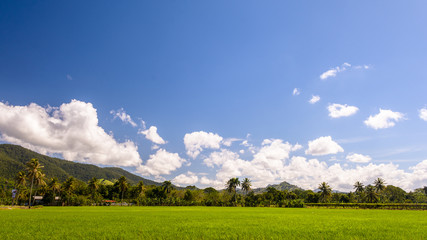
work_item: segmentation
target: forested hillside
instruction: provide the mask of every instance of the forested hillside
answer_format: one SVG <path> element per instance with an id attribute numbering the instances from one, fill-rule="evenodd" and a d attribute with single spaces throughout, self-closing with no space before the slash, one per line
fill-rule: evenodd
<path id="1" fill-rule="evenodd" d="M 130 173 L 120 168 L 111 167 L 101 168 L 94 165 L 78 163 L 57 158 L 54 158 L 40 154 L 17 145 L 1 144 L 0 147 L 0 177 L 7 179 L 14 179 L 18 172 L 25 169 L 25 165 L 31 158 L 37 158 L 43 167 L 43 173 L 45 173 L 47 178 L 57 177 L 59 181 L 64 182 L 68 177 L 72 176 L 79 180 L 86 182 L 95 177 L 99 179 L 104 179 L 109 180 L 118 179 L 122 176 L 126 177 L 129 183 L 135 184 L 140 181 L 143 181 L 145 185 L 153 185 L 160 186 L 161 184 L 138 176 Z"/>

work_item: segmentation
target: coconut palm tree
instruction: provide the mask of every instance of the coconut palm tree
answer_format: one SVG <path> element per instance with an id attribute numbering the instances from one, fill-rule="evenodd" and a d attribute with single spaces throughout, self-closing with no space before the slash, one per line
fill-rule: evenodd
<path id="1" fill-rule="evenodd" d="M 245 178 L 241 184 L 242 189 L 245 191 L 245 195 L 247 195 L 247 194 L 251 189 L 251 181 L 247 178 Z"/>
<path id="2" fill-rule="evenodd" d="M 26 184 L 26 176 L 25 172 L 21 171 L 20 171 L 15 178 L 15 182 L 17 191 L 15 197 L 16 201 L 14 202 L 18 202 L 19 200 L 20 192 L 20 188 Z M 13 205 L 14 201 L 13 203 L 12 201 L 12 207 Z"/>
<path id="3" fill-rule="evenodd" d="M 51 178 L 51 180 L 49 184 L 48 185 L 48 189 L 53 192 L 52 193 L 53 196 L 51 204 L 53 204 L 57 195 L 59 195 L 61 187 L 61 185 L 56 177 L 53 178 Z"/>
<path id="4" fill-rule="evenodd" d="M 362 183 L 358 181 L 353 185 L 356 193 L 360 193 L 364 191 L 364 187 L 363 183 Z"/>
<path id="5" fill-rule="evenodd" d="M 173 190 L 173 187 L 171 181 L 164 181 L 162 185 L 163 189 L 165 192 L 166 193 L 168 194 L 169 193 Z"/>
<path id="6" fill-rule="evenodd" d="M 97 178 L 94 177 L 90 180 L 89 181 L 88 186 L 91 192 L 92 201 L 95 202 L 95 197 L 96 199 L 97 192 L 99 188 L 99 182 Z"/>
<path id="7" fill-rule="evenodd" d="M 385 179 L 379 178 L 377 178 L 374 182 L 375 190 L 377 193 L 383 191 L 385 188 L 385 184 L 386 184 L 384 180 Z"/>
<path id="8" fill-rule="evenodd" d="M 318 189 L 320 190 L 320 200 L 323 202 L 328 202 L 332 192 L 332 188 L 325 182 L 323 182 L 319 185 Z"/>
<path id="9" fill-rule="evenodd" d="M 69 205 L 71 196 L 72 196 L 74 189 L 75 191 L 76 185 L 76 180 L 75 178 L 71 176 L 62 184 L 62 190 L 63 188 L 62 194 L 64 198 L 62 199 L 64 204 L 64 201 L 67 201 L 68 206 Z"/>
<path id="10" fill-rule="evenodd" d="M 120 189 L 121 195 L 121 205 L 123 205 L 123 199 L 124 193 L 128 188 L 128 183 L 126 177 L 122 176 L 121 176 L 118 181 L 119 191 Z"/>
<path id="11" fill-rule="evenodd" d="M 238 185 L 239 187 L 241 183 L 240 182 L 238 178 L 231 178 L 231 179 L 227 181 L 226 188 L 228 192 L 233 193 L 235 194 L 233 195 L 235 203 L 237 204 L 237 194 L 236 189 Z"/>
<path id="12" fill-rule="evenodd" d="M 41 166 L 38 160 L 39 159 L 33 158 L 26 164 L 27 166 L 27 175 L 28 179 L 31 179 L 31 185 L 29 195 L 29 208 L 31 208 L 31 197 L 33 188 L 35 181 L 38 183 L 43 176 L 41 169 L 44 166 Z"/>
<path id="13" fill-rule="evenodd" d="M 370 185 L 368 185 L 365 190 L 366 194 L 366 199 L 368 202 L 373 203 L 378 201 L 376 189 L 374 186 Z"/>

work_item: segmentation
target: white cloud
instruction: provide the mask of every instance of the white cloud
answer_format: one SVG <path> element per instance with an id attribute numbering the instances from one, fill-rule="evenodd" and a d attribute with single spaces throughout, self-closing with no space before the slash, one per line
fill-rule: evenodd
<path id="1" fill-rule="evenodd" d="M 427 121 L 427 108 L 422 108 L 424 109 L 420 109 L 419 112 L 419 116 L 422 120 Z"/>
<path id="2" fill-rule="evenodd" d="M 174 171 L 182 166 L 182 164 L 186 162 L 186 160 L 181 158 L 177 153 L 170 153 L 163 149 L 159 149 L 155 154 L 151 154 L 145 165 L 137 166 L 137 173 L 144 175 L 151 175 L 156 176 L 163 175 L 167 175 Z"/>
<path id="3" fill-rule="evenodd" d="M 325 72 L 320 75 L 320 79 L 324 80 L 330 77 L 335 77 L 338 71 L 337 69 L 331 69 Z"/>
<path id="4" fill-rule="evenodd" d="M 156 126 L 152 126 L 147 130 L 142 130 L 137 133 L 144 135 L 145 135 L 146 139 L 150 140 L 151 141 L 156 144 L 165 144 L 166 142 L 161 138 L 157 132 L 157 128 Z"/>
<path id="5" fill-rule="evenodd" d="M 97 112 L 91 103 L 87 103 L 76 100 L 73 100 L 69 103 L 64 103 L 58 108 L 48 107 L 44 108 L 34 103 L 27 106 L 11 106 L 0 102 L 0 132 L 3 140 L 15 144 L 34 150 L 43 154 L 61 154 L 67 160 L 96 164 L 120 166 L 135 166 L 140 165 L 141 161 L 137 146 L 131 141 L 126 141 L 122 143 L 118 143 L 112 136 L 107 134 L 98 124 Z"/>
<path id="6" fill-rule="evenodd" d="M 360 163 L 367 163 L 371 161 L 371 157 L 367 155 L 365 155 L 353 153 L 354 154 L 350 154 L 346 156 L 346 159 L 351 162 Z"/>
<path id="7" fill-rule="evenodd" d="M 175 177 L 172 181 L 175 184 L 179 186 L 183 186 L 192 185 L 196 184 L 199 180 L 198 176 L 195 173 L 188 171 L 187 174 L 181 174 Z"/>
<path id="8" fill-rule="evenodd" d="M 337 73 L 341 72 L 346 71 L 348 67 L 351 67 L 351 64 L 347 63 L 345 63 L 341 65 L 341 66 L 342 67 L 338 66 L 329 70 L 325 72 L 320 75 L 320 79 L 324 80 L 330 77 L 335 77 Z"/>
<path id="9" fill-rule="evenodd" d="M 394 112 L 390 110 L 386 110 L 380 109 L 380 111 L 377 115 L 373 116 L 369 116 L 369 118 L 368 119 L 364 121 L 365 125 L 374 129 L 382 129 L 392 127 L 396 124 L 394 123 L 397 122 L 403 119 L 405 115 L 399 112 Z"/>
<path id="10" fill-rule="evenodd" d="M 224 149 L 223 149 L 219 152 L 212 152 L 208 157 L 204 159 L 203 163 L 209 167 L 220 166 L 230 159 L 238 159 L 239 157 L 239 155 L 238 154 L 228 150 Z"/>
<path id="11" fill-rule="evenodd" d="M 336 77 L 337 73 L 343 72 L 349 69 L 370 69 L 371 67 L 367 65 L 361 65 L 353 66 L 350 64 L 345 62 L 340 66 L 335 67 L 324 72 L 320 75 L 320 79 L 322 80 L 326 80 L 328 78 L 332 77 Z"/>
<path id="12" fill-rule="evenodd" d="M 326 136 L 324 137 L 320 137 L 312 141 L 309 141 L 308 144 L 309 148 L 305 151 L 305 154 L 308 154 L 316 156 L 326 155 L 331 154 L 335 154 L 339 152 L 343 152 L 344 151 L 342 147 L 332 140 L 331 136 Z"/>
<path id="13" fill-rule="evenodd" d="M 299 144 L 297 144 L 293 146 L 291 150 L 291 151 L 295 151 L 299 150 L 303 148 L 303 146 Z"/>
<path id="14" fill-rule="evenodd" d="M 71 80 L 70 81 L 73 79 L 71 75 L 67 74 L 66 76 L 67 80 Z"/>
<path id="15" fill-rule="evenodd" d="M 234 138 L 226 138 L 228 139 L 224 139 L 222 143 L 224 145 L 228 147 L 229 147 L 231 146 L 233 142 L 240 141 L 242 141 L 242 139 Z"/>
<path id="16" fill-rule="evenodd" d="M 119 118 L 122 122 L 127 123 L 128 123 L 134 127 L 138 126 L 137 125 L 132 119 L 129 114 L 126 113 L 123 108 L 120 109 L 116 111 L 112 110 L 111 109 L 110 114 L 114 115 L 114 119 L 117 118 Z"/>
<path id="17" fill-rule="evenodd" d="M 185 134 L 184 139 L 184 141 L 185 147 L 187 151 L 187 155 L 193 158 L 194 159 L 200 154 L 202 150 L 207 148 L 212 149 L 219 149 L 223 138 L 217 134 L 216 134 L 209 132 L 209 133 L 202 131 L 198 131 L 200 132 L 194 132 Z"/>
<path id="18" fill-rule="evenodd" d="M 313 95 L 311 99 L 310 98 L 309 103 L 313 104 L 317 103 L 320 99 L 320 96 L 316 95 Z"/>
<path id="19" fill-rule="evenodd" d="M 398 168 L 398 165 L 392 164 L 374 164 L 370 163 L 364 166 L 358 165 L 352 169 L 347 163 L 342 164 L 336 163 L 329 166 L 326 162 L 315 159 L 307 159 L 303 157 L 297 156 L 290 157 L 291 151 L 298 148 L 298 144 L 293 145 L 278 139 L 267 139 L 263 141 L 262 145 L 250 161 L 241 159 L 239 155 L 229 150 L 223 150 L 211 153 L 204 161 L 204 164 L 217 169 L 215 180 L 204 176 L 199 179 L 199 183 L 206 186 L 211 186 L 218 189 L 223 189 L 225 184 L 230 178 L 235 177 L 243 178 L 247 177 L 251 179 L 254 188 L 267 186 L 269 184 L 278 183 L 284 181 L 295 184 L 305 189 L 316 189 L 319 183 L 325 181 L 329 183 L 334 190 L 347 191 L 353 191 L 353 185 L 356 181 L 360 181 L 366 184 L 371 184 L 378 176 L 386 179 L 387 183 L 401 187 L 406 190 L 410 190 L 425 185 L 427 178 L 427 160 L 426 160 L 409 169 L 413 172 L 406 172 Z M 332 141 L 331 137 L 323 137 L 315 140 L 322 142 L 323 147 L 312 153 L 324 154 L 342 151 L 342 148 Z M 358 154 L 349 154 L 346 158 L 350 161 L 366 161 L 371 157 Z"/>
<path id="20" fill-rule="evenodd" d="M 337 118 L 350 116 L 354 114 L 359 110 L 357 107 L 353 106 L 348 106 L 346 103 L 345 105 L 339 104 L 333 103 L 335 104 L 331 104 L 328 106 L 329 116 L 333 118 Z"/>
<path id="21" fill-rule="evenodd" d="M 293 92 L 293 96 L 297 96 L 300 95 L 300 90 L 298 88 L 294 88 Z"/>

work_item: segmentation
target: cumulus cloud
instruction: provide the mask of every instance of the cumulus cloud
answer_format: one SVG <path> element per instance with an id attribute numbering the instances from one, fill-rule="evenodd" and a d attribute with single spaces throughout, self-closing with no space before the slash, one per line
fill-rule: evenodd
<path id="1" fill-rule="evenodd" d="M 194 173 L 189 171 L 185 174 L 181 174 L 175 177 L 172 181 L 175 184 L 179 186 L 193 185 L 196 184 L 199 180 L 198 176 Z"/>
<path id="2" fill-rule="evenodd" d="M 390 110 L 386 110 L 380 109 L 380 111 L 377 115 L 371 116 L 370 115 L 368 119 L 364 121 L 365 125 L 374 129 L 380 129 L 389 128 L 394 126 L 396 121 L 397 122 L 404 119 L 404 114 L 399 112 L 394 112 Z"/>
<path id="3" fill-rule="evenodd" d="M 292 144 L 279 139 L 265 139 L 262 144 L 262 146 L 253 157 L 252 161 L 247 161 L 240 158 L 239 154 L 232 152 L 233 151 L 223 149 L 217 152 L 213 152 L 204 160 L 204 164 L 210 167 L 216 167 L 220 169 L 217 172 L 215 181 L 222 183 L 216 186 L 222 188 L 228 179 L 235 176 L 247 176 L 254 180 L 253 184 L 254 187 L 263 186 L 268 183 L 274 183 L 278 176 L 279 171 L 283 168 L 286 161 L 289 157 L 290 152 L 294 149 L 298 149 L 298 145 L 293 146 Z M 203 182 L 208 183 L 207 179 Z"/>
<path id="4" fill-rule="evenodd" d="M 335 154 L 339 152 L 343 152 L 344 151 L 342 147 L 338 145 L 335 141 L 332 140 L 331 136 L 327 136 L 323 137 L 320 137 L 312 141 L 308 141 L 308 148 L 305 152 L 305 154 L 308 154 L 316 156 L 326 155 L 331 154 Z"/>
<path id="5" fill-rule="evenodd" d="M 127 123 L 134 127 L 138 126 L 137 125 L 132 119 L 130 115 L 125 112 L 123 108 L 122 108 L 118 110 L 117 111 L 113 110 L 110 111 L 110 115 L 111 113 L 114 117 L 114 119 L 117 118 L 119 118 L 122 122 Z"/>
<path id="6" fill-rule="evenodd" d="M 424 109 L 420 109 L 419 112 L 419 116 L 422 120 L 427 121 L 427 108 L 422 108 Z"/>
<path id="7" fill-rule="evenodd" d="M 226 138 L 228 139 L 224 139 L 222 142 L 222 144 L 228 147 L 230 147 L 233 143 L 234 142 L 238 141 L 242 141 L 242 139 L 234 138 Z"/>
<path id="8" fill-rule="evenodd" d="M 204 159 L 203 163 L 209 167 L 210 167 L 221 166 L 225 162 L 230 159 L 238 159 L 239 157 L 239 155 L 238 154 L 231 151 L 229 150 L 223 149 L 219 152 L 215 152 L 211 153 L 208 157 Z"/>
<path id="9" fill-rule="evenodd" d="M 317 103 L 320 99 L 320 96 L 316 95 L 313 95 L 311 99 L 310 98 L 309 103 L 313 104 Z"/>
<path id="10" fill-rule="evenodd" d="M 345 105 L 339 104 L 333 103 L 335 104 L 330 104 L 327 109 L 328 109 L 330 117 L 335 118 L 345 117 L 353 115 L 359 110 L 357 107 L 353 106 L 348 106 L 346 103 Z"/>
<path id="11" fill-rule="evenodd" d="M 165 144 L 166 142 L 161 138 L 157 132 L 157 127 L 155 126 L 151 126 L 150 128 L 146 130 L 142 130 L 137 133 L 144 135 L 145 135 L 146 139 L 147 139 L 156 144 Z"/>
<path id="12" fill-rule="evenodd" d="M 98 124 L 97 112 L 91 103 L 87 103 L 76 100 L 72 100 L 71 102 L 62 104 L 59 108 L 55 107 L 42 107 L 34 103 L 27 106 L 12 106 L 4 103 L 0 103 L 0 129 L 1 137 L 4 141 L 20 145 L 44 154 L 51 154 L 55 153 L 60 154 L 67 160 L 96 164 L 120 166 L 138 166 L 141 162 L 137 147 L 132 141 L 118 142 L 110 135 L 105 132 Z"/>
<path id="13" fill-rule="evenodd" d="M 155 154 L 150 155 L 149 159 L 147 160 L 146 164 L 138 166 L 137 169 L 137 173 L 144 175 L 150 175 L 154 176 L 167 175 L 179 168 L 187 161 L 181 158 L 178 153 L 170 153 L 163 149 L 159 149 Z"/>
<path id="14" fill-rule="evenodd" d="M 202 131 L 198 131 L 200 132 L 194 132 L 185 134 L 184 139 L 184 141 L 185 147 L 187 151 L 187 155 L 193 158 L 194 159 L 200 154 L 203 149 L 219 149 L 223 138 L 217 134 L 216 134 L 209 132 L 209 133 Z"/>
<path id="15" fill-rule="evenodd" d="M 426 169 L 423 162 L 427 163 L 427 161 L 424 161 L 412 168 L 412 172 L 406 172 L 398 168 L 398 165 L 392 164 L 374 164 L 370 163 L 365 166 L 358 166 L 354 168 L 348 168 L 336 163 L 330 166 L 323 162 L 316 159 L 312 159 L 308 160 L 302 157 L 293 157 L 289 164 L 282 170 L 282 180 L 298 183 L 298 185 L 306 189 L 316 189 L 318 184 L 324 181 L 329 183 L 333 189 L 344 191 L 353 191 L 353 185 L 356 181 L 360 181 L 366 184 L 372 184 L 377 177 L 381 177 L 387 180 L 387 183 L 400 187 L 406 190 L 411 190 L 417 187 L 420 187 L 422 183 L 427 181 Z M 418 175 L 418 173 L 424 173 L 424 175 Z"/>
<path id="16" fill-rule="evenodd" d="M 425 185 L 427 178 L 427 160 L 424 161 L 411 168 L 409 172 L 399 169 L 399 165 L 393 164 L 375 164 L 369 163 L 364 166 L 358 165 L 352 168 L 346 163 L 342 164 L 337 163 L 330 165 L 323 161 L 316 159 L 309 159 L 299 156 L 291 156 L 293 149 L 299 149 L 298 144 L 293 145 L 278 139 L 266 139 L 251 160 L 244 160 L 236 153 L 232 151 L 223 149 L 212 153 L 204 159 L 204 164 L 217 170 L 214 180 L 205 176 L 199 178 L 199 183 L 206 186 L 211 186 L 219 189 L 223 189 L 225 184 L 230 178 L 235 177 L 243 178 L 247 177 L 251 179 L 254 188 L 267 186 L 268 184 L 277 183 L 284 181 L 295 184 L 305 189 L 316 189 L 319 183 L 325 181 L 329 183 L 334 190 L 347 191 L 353 191 L 353 185 L 356 181 L 360 181 L 366 184 L 371 184 L 378 176 L 386 179 L 387 183 L 401 187 L 406 190 L 410 190 Z M 313 141 L 321 142 L 320 148 L 311 146 L 308 150 L 320 155 L 342 151 L 342 148 L 332 141 L 331 137 L 323 137 Z M 368 162 L 369 156 L 358 154 L 348 154 L 347 160 L 355 162 Z"/>
<path id="17" fill-rule="evenodd" d="M 371 161 L 371 157 L 367 155 L 365 155 L 353 153 L 354 154 L 350 154 L 346 156 L 346 159 L 351 162 L 360 163 L 367 163 Z"/>
<path id="18" fill-rule="evenodd" d="M 294 88 L 293 92 L 293 96 L 297 96 L 300 95 L 300 90 L 298 88 Z"/>

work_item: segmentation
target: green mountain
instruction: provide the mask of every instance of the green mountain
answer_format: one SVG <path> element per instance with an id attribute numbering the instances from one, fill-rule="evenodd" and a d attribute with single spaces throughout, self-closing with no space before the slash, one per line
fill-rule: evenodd
<path id="1" fill-rule="evenodd" d="M 267 187 L 263 188 L 259 188 L 253 189 L 254 193 L 257 194 L 261 193 L 266 192 L 268 187 L 274 187 L 275 188 L 280 191 L 286 190 L 291 191 L 296 189 L 300 190 L 304 190 L 303 189 L 295 185 L 293 185 L 285 181 L 284 182 L 277 184 L 272 185 L 268 185 Z"/>
<path id="2" fill-rule="evenodd" d="M 160 183 L 135 175 L 123 169 L 114 167 L 108 167 L 102 168 L 94 165 L 78 163 L 51 157 L 43 155 L 17 145 L 4 144 L 0 144 L 0 177 L 7 179 L 14 179 L 18 172 L 23 170 L 26 168 L 25 164 L 33 158 L 37 158 L 44 168 L 42 169 L 47 178 L 57 177 L 60 182 L 65 181 L 68 177 L 72 176 L 82 181 L 87 182 L 93 177 L 100 179 L 112 180 L 117 179 L 124 175 L 127 178 L 129 183 L 135 184 L 140 181 L 143 181 L 145 185 L 153 185 L 160 186 Z"/>

